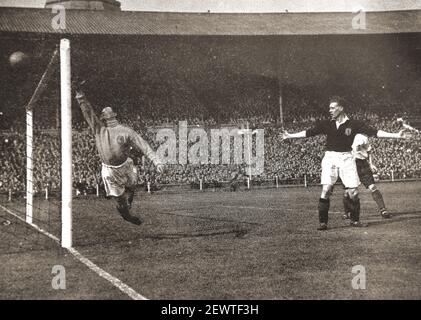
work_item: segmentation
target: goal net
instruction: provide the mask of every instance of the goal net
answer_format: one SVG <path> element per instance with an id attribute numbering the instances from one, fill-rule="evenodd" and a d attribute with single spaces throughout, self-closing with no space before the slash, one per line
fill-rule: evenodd
<path id="1" fill-rule="evenodd" d="M 15 114 L 9 115 L 9 119 L 17 120 L 9 131 L 2 133 L 3 165 L 1 184 L 2 194 L 2 211 L 9 213 L 1 217 L 1 223 L 5 226 L 11 225 L 7 230 L 18 237 L 20 233 L 29 234 L 27 227 L 33 227 L 56 242 L 60 242 L 63 248 L 72 248 L 72 150 L 71 105 L 70 40 L 62 39 L 59 45 L 49 57 L 48 63 L 44 66 L 32 66 L 30 70 L 26 70 L 26 87 L 19 88 L 22 90 L 35 87 L 31 92 L 31 96 L 25 104 L 25 108 L 16 108 Z M 19 229 L 23 222 L 28 224 Z M 17 70 L 16 72 L 25 72 L 25 70 Z M 37 67 L 42 71 L 36 72 Z"/>

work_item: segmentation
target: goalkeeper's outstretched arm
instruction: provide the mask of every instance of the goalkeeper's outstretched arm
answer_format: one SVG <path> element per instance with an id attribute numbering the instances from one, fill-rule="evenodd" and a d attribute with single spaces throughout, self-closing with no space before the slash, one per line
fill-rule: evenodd
<path id="1" fill-rule="evenodd" d="M 78 102 L 81 109 L 83 115 L 90 128 L 92 129 L 94 133 L 98 131 L 100 131 L 99 130 L 101 126 L 101 122 L 95 113 L 92 106 L 88 100 L 87 99 L 83 91 L 77 91 L 76 94 L 76 99 Z"/>
<path id="2" fill-rule="evenodd" d="M 156 167 L 158 172 L 163 172 L 163 165 L 161 162 L 161 160 L 156 154 L 150 146 L 141 136 L 141 135 L 133 130 L 130 130 L 131 133 L 130 138 L 132 146 L 140 151 L 150 160 L 151 160 Z"/>

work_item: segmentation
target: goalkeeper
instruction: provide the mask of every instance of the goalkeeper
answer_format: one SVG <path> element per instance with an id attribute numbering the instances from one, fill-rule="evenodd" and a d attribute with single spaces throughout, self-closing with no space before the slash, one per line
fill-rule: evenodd
<path id="1" fill-rule="evenodd" d="M 137 225 L 142 223 L 141 219 L 130 214 L 130 210 L 134 195 L 135 187 L 137 179 L 137 172 L 132 159 L 128 156 L 131 148 L 138 149 L 148 158 L 152 161 L 157 168 L 158 172 L 163 173 L 163 167 L 155 153 L 144 139 L 136 132 L 132 129 L 119 123 L 113 110 L 109 106 L 103 109 L 99 119 L 93 110 L 92 106 L 87 99 L 80 85 L 76 87 L 76 98 L 86 121 L 95 134 L 95 141 L 102 164 L 102 168 L 101 172 L 107 196 L 113 197 L 117 203 L 117 209 L 120 214 L 125 220 Z"/>

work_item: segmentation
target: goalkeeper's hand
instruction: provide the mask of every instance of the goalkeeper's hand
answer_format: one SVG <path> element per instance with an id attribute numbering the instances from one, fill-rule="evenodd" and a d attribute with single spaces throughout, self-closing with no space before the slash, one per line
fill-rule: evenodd
<path id="1" fill-rule="evenodd" d="M 77 76 L 72 82 L 72 87 L 74 90 L 76 94 L 76 99 L 78 99 L 84 96 L 85 95 L 84 91 L 85 91 L 86 80 L 80 80 Z"/>

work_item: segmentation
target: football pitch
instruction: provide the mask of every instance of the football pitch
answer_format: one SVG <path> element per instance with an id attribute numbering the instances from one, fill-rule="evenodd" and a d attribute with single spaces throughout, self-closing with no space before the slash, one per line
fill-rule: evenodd
<path id="1" fill-rule="evenodd" d="M 73 204 L 74 249 L 102 270 L 146 299 L 421 299 L 421 181 L 410 182 L 380 183 L 379 188 L 393 217 L 389 220 L 381 218 L 368 191 L 360 188 L 362 222 L 368 223 L 367 228 L 351 228 L 342 218 L 342 189 L 337 186 L 332 197 L 328 231 L 318 231 L 317 203 L 320 191 L 320 186 L 245 190 L 234 192 L 216 191 L 173 193 L 160 192 L 149 194 L 137 192 L 131 213 L 141 216 L 144 222 L 140 227 L 124 221 L 115 210 L 114 201 L 91 196 L 75 198 Z M 0 218 L 0 299 L 131 299 L 124 291 L 79 260 L 53 240 L 40 233 L 11 214 L 22 216 L 24 211 L 24 199 L 10 202 L 1 197 Z M 39 198 L 34 201 L 34 223 L 50 234 L 60 237 L 59 202 L 53 199 L 48 201 Z M 53 267 L 58 265 L 65 268 L 65 289 L 53 289 Z M 365 271 L 365 289 L 355 289 L 352 284 L 357 274 L 352 272 L 354 266 L 362 266 Z"/>

